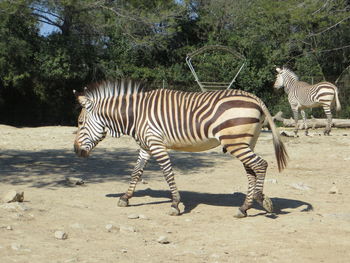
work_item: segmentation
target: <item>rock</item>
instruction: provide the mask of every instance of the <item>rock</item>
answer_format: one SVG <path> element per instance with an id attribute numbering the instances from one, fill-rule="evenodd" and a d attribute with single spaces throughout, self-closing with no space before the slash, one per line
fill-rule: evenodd
<path id="1" fill-rule="evenodd" d="M 139 218 L 142 219 L 148 220 L 149 218 L 146 216 L 142 214 L 141 215 L 140 213 Z"/>
<path id="2" fill-rule="evenodd" d="M 333 185 L 329 191 L 329 194 L 338 194 L 339 192 L 338 188 L 334 185 L 334 187 Z"/>
<path id="3" fill-rule="evenodd" d="M 84 183 L 83 179 L 82 178 L 74 177 L 65 177 L 66 183 L 69 185 L 83 185 Z"/>
<path id="4" fill-rule="evenodd" d="M 12 243 L 11 246 L 12 251 L 13 250 L 17 250 L 17 251 L 22 249 L 22 245 L 17 243 Z"/>
<path id="5" fill-rule="evenodd" d="M 107 224 L 105 227 L 105 228 L 107 231 L 108 232 L 112 232 L 112 231 L 117 229 L 117 227 L 116 227 L 112 224 Z"/>
<path id="6" fill-rule="evenodd" d="M 130 214 L 129 216 L 128 214 L 128 219 L 136 219 L 140 218 L 140 216 L 136 214 Z"/>
<path id="7" fill-rule="evenodd" d="M 136 229 L 134 227 L 130 226 L 120 226 L 120 232 L 125 233 L 136 232 Z"/>
<path id="8" fill-rule="evenodd" d="M 68 238 L 68 236 L 66 232 L 62 231 L 56 231 L 54 234 L 55 238 L 60 240 L 64 240 Z"/>
<path id="9" fill-rule="evenodd" d="M 311 188 L 303 183 L 301 181 L 300 183 L 296 183 L 290 184 L 290 186 L 296 189 L 301 190 L 310 190 Z"/>
<path id="10" fill-rule="evenodd" d="M 30 210 L 31 209 L 27 207 L 27 206 L 22 203 L 16 202 L 12 203 L 7 203 L 0 205 L 0 209 L 1 208 L 9 210 L 26 211 Z"/>
<path id="11" fill-rule="evenodd" d="M 290 137 L 294 137 L 294 133 L 292 133 L 285 131 L 281 131 L 280 134 L 281 136 Z"/>
<path id="12" fill-rule="evenodd" d="M 157 240 L 158 243 L 163 244 L 169 244 L 170 243 L 167 237 L 165 236 L 160 236 Z"/>
<path id="13" fill-rule="evenodd" d="M 122 254 L 123 253 L 127 253 L 129 251 L 126 249 L 121 249 Z"/>
<path id="14" fill-rule="evenodd" d="M 4 195 L 3 200 L 5 203 L 16 202 L 23 202 L 24 200 L 24 192 L 18 192 L 15 190 L 11 190 Z"/>
<path id="15" fill-rule="evenodd" d="M 274 184 L 277 184 L 277 179 L 266 179 L 266 183 L 267 182 Z"/>
<path id="16" fill-rule="evenodd" d="M 13 230 L 12 225 L 11 227 L 10 225 L 5 228 L 8 230 Z"/>

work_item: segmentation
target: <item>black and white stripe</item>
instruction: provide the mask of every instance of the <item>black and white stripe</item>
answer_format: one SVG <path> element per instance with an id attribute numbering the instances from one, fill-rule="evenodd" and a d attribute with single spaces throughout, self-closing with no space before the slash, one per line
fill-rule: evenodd
<path id="1" fill-rule="evenodd" d="M 243 164 L 246 170 L 249 182 L 247 198 L 236 216 L 241 217 L 246 216 L 246 212 L 251 206 L 255 199 L 268 211 L 272 211 L 272 204 L 269 198 L 263 195 L 263 184 L 268 163 L 253 151 L 260 132 L 261 127 L 266 117 L 272 129 L 273 138 L 278 166 L 281 171 L 285 167 L 287 154 L 273 122 L 271 116 L 264 103 L 254 95 L 240 90 L 229 90 L 198 93 L 174 91 L 162 89 L 145 92 L 141 90 L 141 83 L 130 80 L 121 80 L 113 82 L 104 82 L 91 86 L 83 93 L 76 93 L 77 98 L 83 108 L 79 120 L 79 129 L 74 143 L 76 153 L 80 156 L 87 156 L 92 149 L 99 141 L 103 139 L 107 130 L 113 137 L 118 137 L 123 134 L 132 136 L 141 147 L 136 166 L 133 171 L 130 185 L 127 191 L 119 200 L 119 206 L 127 206 L 129 200 L 133 195 L 137 183 L 149 158 L 153 156 L 159 164 L 172 193 L 172 209 L 170 214 L 175 215 L 179 214 L 180 195 L 176 186 L 171 162 L 168 153 L 168 149 L 193 152 L 204 151 L 221 145 L 225 151 L 238 158 Z"/>

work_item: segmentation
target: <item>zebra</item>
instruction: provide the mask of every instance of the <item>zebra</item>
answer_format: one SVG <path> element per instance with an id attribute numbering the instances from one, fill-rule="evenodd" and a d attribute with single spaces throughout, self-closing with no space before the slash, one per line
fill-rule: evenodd
<path id="1" fill-rule="evenodd" d="M 134 138 L 140 148 L 136 165 L 131 175 L 131 181 L 125 194 L 119 198 L 118 206 L 123 207 L 128 206 L 129 199 L 133 196 L 137 182 L 139 181 L 147 161 L 153 156 L 160 166 L 171 191 L 172 201 L 170 215 L 179 215 L 180 194 L 175 183 L 174 176 L 168 150 L 195 152 L 204 151 L 221 145 L 224 151 L 239 159 L 243 163 L 248 179 L 248 192 L 244 202 L 234 217 L 240 218 L 248 216 L 246 211 L 252 207 L 254 199 L 268 212 L 273 212 L 273 205 L 271 200 L 263 194 L 263 184 L 268 163 L 253 151 L 263 123 L 266 116 L 271 127 L 276 158 L 280 172 L 286 167 L 288 157 L 285 147 L 274 124 L 271 116 L 265 104 L 256 96 L 247 92 L 239 90 L 230 90 L 199 92 L 187 92 L 164 89 L 145 91 L 144 86 L 140 81 L 123 79 L 92 84 L 83 92 L 74 92 L 76 97 L 82 108 L 78 121 L 78 130 L 74 143 L 74 149 L 76 154 L 81 157 L 87 157 L 95 146 L 105 137 L 107 132 L 114 137 L 128 135 Z"/>
<path id="2" fill-rule="evenodd" d="M 327 117 L 327 124 L 323 135 L 330 135 L 332 123 L 332 117 L 331 108 L 332 104 L 336 103 L 336 111 L 340 111 L 341 107 L 338 95 L 338 90 L 336 86 L 329 82 L 322 82 L 311 85 L 305 82 L 299 81 L 297 75 L 288 68 L 284 67 L 282 69 L 277 67 L 276 69 L 277 73 L 276 79 L 274 84 L 274 88 L 277 89 L 284 87 L 285 92 L 288 94 L 288 99 L 293 113 L 295 124 L 295 128 L 294 132 L 296 137 L 298 132 L 298 110 L 300 109 L 303 120 L 303 124 L 305 129 L 305 134 L 308 135 L 308 128 L 306 120 L 306 115 L 304 111 L 307 108 L 322 107 Z"/>

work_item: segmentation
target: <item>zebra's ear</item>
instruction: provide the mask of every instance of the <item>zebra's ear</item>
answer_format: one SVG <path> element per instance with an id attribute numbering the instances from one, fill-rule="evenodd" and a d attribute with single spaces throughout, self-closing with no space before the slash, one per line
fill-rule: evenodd
<path id="1" fill-rule="evenodd" d="M 282 69 L 278 67 L 276 67 L 276 71 L 279 73 L 283 72 L 282 71 Z"/>

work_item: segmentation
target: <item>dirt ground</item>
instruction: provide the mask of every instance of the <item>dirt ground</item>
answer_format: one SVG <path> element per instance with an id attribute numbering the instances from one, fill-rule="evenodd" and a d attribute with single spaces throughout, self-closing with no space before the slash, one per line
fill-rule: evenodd
<path id="1" fill-rule="evenodd" d="M 350 262 L 350 130 L 334 129 L 331 137 L 319 136 L 322 130 L 310 131 L 314 136 L 305 137 L 301 132 L 299 138 L 283 137 L 290 157 L 287 169 L 278 174 L 270 133 L 263 131 L 255 150 L 269 162 L 264 192 L 272 199 L 276 210 L 274 214 L 267 214 L 257 206 L 248 211 L 248 218 L 236 219 L 232 216 L 242 203 L 247 189 L 247 179 L 241 163 L 222 153 L 220 148 L 200 153 L 171 152 L 178 187 L 182 196 L 181 215 L 176 217 L 167 215 L 170 205 L 168 187 L 155 161 L 151 161 L 145 170 L 144 181 L 139 183 L 134 197 L 127 208 L 117 207 L 118 198 L 126 191 L 131 171 L 136 161 L 137 147 L 131 138 L 125 137 L 118 139 L 108 137 L 100 143 L 88 159 L 80 159 L 72 151 L 75 127 L 16 128 L 0 124 L 0 198 L 13 189 L 24 192 L 24 203 L 8 205 L 0 203 L 0 262 L 169 262 Z M 82 177 L 86 183 L 82 186 L 70 186 L 65 183 L 65 176 Z M 59 230 L 66 232 L 69 237 L 64 240 L 56 239 L 54 233 Z M 167 244 L 158 243 L 158 239 L 163 236 L 168 240 Z M 328 193 L 333 186 L 339 191 L 333 194 Z M 113 226 L 110 232 L 105 228 Z"/>

